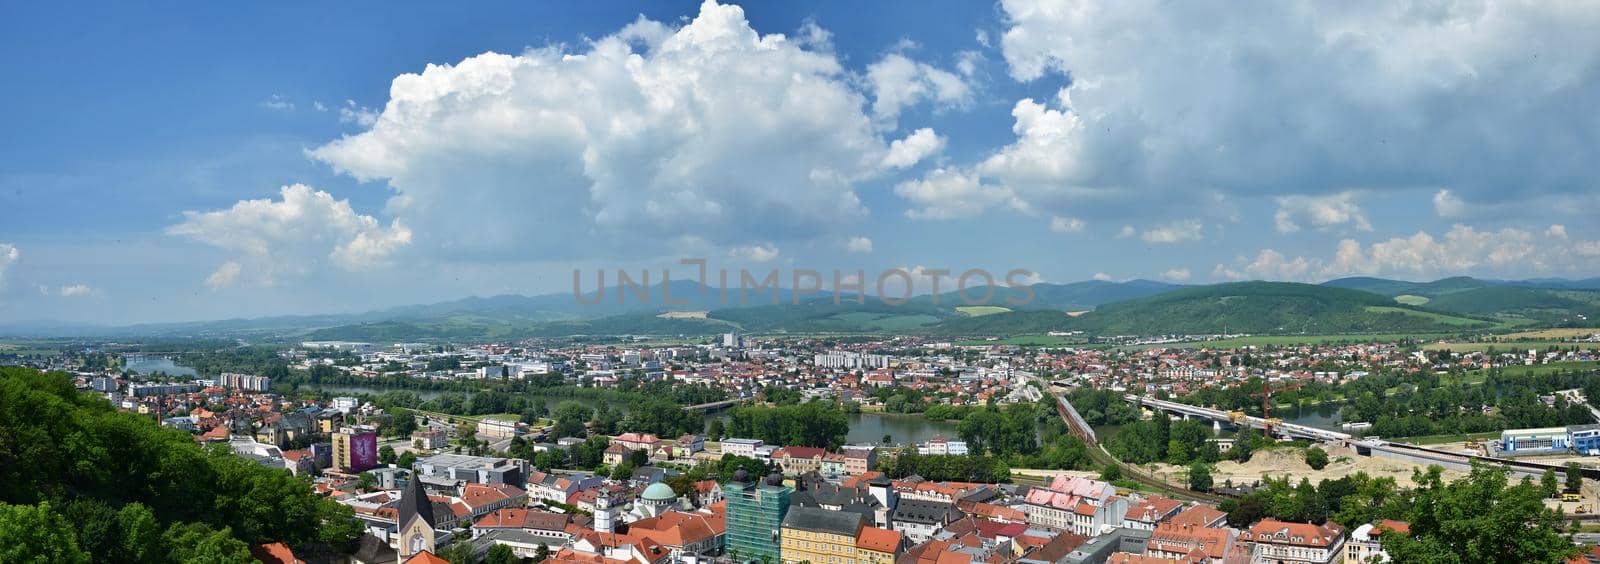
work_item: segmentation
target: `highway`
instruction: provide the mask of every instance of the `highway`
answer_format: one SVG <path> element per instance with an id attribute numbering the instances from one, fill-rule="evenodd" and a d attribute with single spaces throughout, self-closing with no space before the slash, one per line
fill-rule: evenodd
<path id="1" fill-rule="evenodd" d="M 1359 439 L 1349 434 L 1288 423 L 1272 424 L 1273 433 L 1277 435 L 1320 442 L 1348 444 L 1359 454 L 1407 461 L 1421 465 L 1435 464 L 1453 470 L 1469 472 L 1473 462 L 1496 464 L 1506 468 L 1514 475 L 1538 477 L 1547 469 L 1555 469 L 1558 473 L 1566 471 L 1563 466 L 1523 460 L 1460 453 L 1429 447 L 1371 439 Z M 1246 415 L 1235 424 L 1227 412 L 1129 394 L 1124 397 L 1129 403 L 1159 409 L 1189 417 L 1198 417 L 1260 429 L 1264 426 L 1264 419 Z M 1581 470 L 1586 479 L 1600 479 L 1600 469 L 1586 468 Z"/>

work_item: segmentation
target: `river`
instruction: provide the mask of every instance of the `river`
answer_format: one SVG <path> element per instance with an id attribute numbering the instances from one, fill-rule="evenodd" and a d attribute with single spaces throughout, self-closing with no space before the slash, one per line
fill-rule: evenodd
<path id="1" fill-rule="evenodd" d="M 139 357 L 138 359 L 126 363 L 124 368 L 137 373 L 147 375 L 159 372 L 174 376 L 196 377 L 197 373 L 193 368 L 177 365 L 170 359 L 162 357 Z"/>

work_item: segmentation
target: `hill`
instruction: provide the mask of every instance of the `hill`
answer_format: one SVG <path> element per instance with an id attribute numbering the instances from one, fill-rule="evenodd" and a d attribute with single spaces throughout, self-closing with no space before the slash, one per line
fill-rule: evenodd
<path id="1" fill-rule="evenodd" d="M 251 562 L 247 544 L 282 541 L 304 554 L 348 552 L 361 530 L 350 509 L 312 491 L 309 481 L 226 452 L 198 447 L 190 434 L 160 427 L 149 417 L 118 412 L 100 396 L 80 393 L 64 374 L 0 366 L 0 546 L 0 560 L 24 562 Z"/>
<path id="2" fill-rule="evenodd" d="M 1064 311 L 1077 311 L 1090 310 L 1103 304 L 1149 296 L 1187 287 L 1155 281 L 1137 279 L 1123 282 L 1094 280 L 1062 284 L 1040 282 L 1027 287 L 1032 293 L 1032 301 L 1022 306 L 1011 305 L 1007 302 L 1028 299 L 1028 291 L 1004 286 L 993 286 L 993 297 L 988 300 L 986 305 L 1006 307 L 1010 309 L 1052 309 Z M 938 294 L 938 305 L 966 305 L 958 290 Z M 975 300 L 981 300 L 989 290 L 984 286 L 968 288 L 966 295 Z M 932 296 L 920 296 L 912 301 L 933 303 Z"/>
<path id="3" fill-rule="evenodd" d="M 1322 285 L 1324 286 L 1363 291 L 1391 297 L 1408 294 L 1410 289 L 1418 285 L 1420 283 L 1398 280 L 1369 277 L 1349 277 L 1326 281 Z"/>
<path id="4" fill-rule="evenodd" d="M 1490 315 L 1508 318 L 1520 318 L 1549 323 L 1562 323 L 1592 320 L 1600 315 L 1600 290 L 1573 290 L 1508 286 L 1488 286 L 1475 289 L 1456 292 L 1436 297 L 1429 302 L 1430 309 L 1480 315 Z"/>
<path id="5" fill-rule="evenodd" d="M 1318 285 L 1272 282 L 1240 282 L 1184 289 L 1144 298 L 1105 305 L 1072 321 L 1069 326 L 1102 335 L 1198 334 L 1231 333 L 1276 334 L 1291 333 L 1353 333 L 1399 331 L 1448 331 L 1490 325 L 1484 321 L 1442 314 L 1396 303 L 1391 298 L 1368 292 Z"/>

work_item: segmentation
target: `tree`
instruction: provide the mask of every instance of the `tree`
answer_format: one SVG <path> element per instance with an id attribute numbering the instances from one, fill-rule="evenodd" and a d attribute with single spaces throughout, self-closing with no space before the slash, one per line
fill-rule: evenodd
<path id="1" fill-rule="evenodd" d="M 1188 479 L 1189 485 L 1189 489 L 1196 491 L 1207 492 L 1211 490 L 1213 486 L 1213 480 L 1210 467 L 1204 463 L 1197 462 L 1190 466 Z"/>
<path id="2" fill-rule="evenodd" d="M 363 472 L 358 475 L 356 482 L 356 489 L 363 491 L 368 491 L 376 487 L 376 478 L 369 472 Z"/>
<path id="3" fill-rule="evenodd" d="M 233 537 L 231 529 L 213 530 L 207 525 L 195 523 L 180 523 L 168 528 L 164 536 L 164 543 L 169 549 L 168 557 L 170 561 L 197 564 L 250 564 L 255 562 L 245 543 Z"/>
<path id="4" fill-rule="evenodd" d="M 1553 498 L 1558 497 L 1561 485 L 1557 478 L 1555 470 L 1552 468 L 1545 470 L 1541 477 L 1540 484 L 1540 489 L 1545 498 Z"/>
<path id="5" fill-rule="evenodd" d="M 408 451 L 401 453 L 396 462 L 397 466 L 408 469 L 412 467 L 416 460 L 416 456 L 413 451 Z"/>
<path id="6" fill-rule="evenodd" d="M 388 445 L 383 445 L 379 450 L 378 457 L 378 461 L 382 464 L 388 465 L 396 462 L 396 453 L 392 446 Z"/>
<path id="7" fill-rule="evenodd" d="M 708 425 L 707 431 L 708 439 L 713 440 L 719 440 L 725 436 L 725 425 L 721 419 L 712 419 Z"/>
<path id="8" fill-rule="evenodd" d="M 1310 447 L 1305 450 L 1304 455 L 1306 464 L 1314 470 L 1321 470 L 1330 462 L 1327 453 L 1318 447 Z"/>
<path id="9" fill-rule="evenodd" d="M 611 478 L 614 480 L 623 480 L 631 478 L 636 469 L 636 468 L 630 461 L 624 461 L 616 466 L 611 473 Z"/>
<path id="10" fill-rule="evenodd" d="M 1558 512 L 1545 507 L 1539 487 L 1531 484 L 1508 485 L 1508 469 L 1474 463 L 1473 469 L 1467 477 L 1446 485 L 1434 474 L 1422 480 L 1408 515 L 1410 534 L 1385 532 L 1381 538 L 1384 546 L 1395 562 L 1561 562 L 1580 550 L 1560 533 L 1566 521 Z"/>
<path id="11" fill-rule="evenodd" d="M 533 559 L 537 562 L 542 562 L 550 556 L 550 547 L 545 543 L 541 542 Z"/>
<path id="12" fill-rule="evenodd" d="M 400 410 L 390 427 L 391 435 L 397 437 L 408 437 L 418 429 L 414 415 L 404 410 Z"/>
<path id="13" fill-rule="evenodd" d="M 1118 464 L 1113 463 L 1107 464 L 1100 474 L 1100 480 L 1107 482 L 1114 482 L 1122 479 L 1123 477 L 1121 468 Z"/>
<path id="14" fill-rule="evenodd" d="M 0 562 L 54 562 L 83 563 L 90 562 L 90 556 L 79 547 L 77 536 L 72 525 L 52 510 L 50 503 L 46 502 L 36 506 L 0 504 Z"/>
<path id="15" fill-rule="evenodd" d="M 463 539 L 452 542 L 447 546 L 439 548 L 436 555 L 445 560 L 452 563 L 471 563 L 476 562 L 475 553 L 470 541 Z"/>
<path id="16" fill-rule="evenodd" d="M 121 533 L 121 556 L 124 561 L 135 563 L 146 563 L 157 562 L 161 559 L 160 548 L 162 529 L 153 512 L 141 503 L 133 502 L 122 507 L 117 514 L 117 526 Z"/>
<path id="17" fill-rule="evenodd" d="M 1583 479 L 1582 475 L 1581 466 L 1576 462 L 1569 462 L 1566 466 L 1565 473 L 1566 489 L 1568 492 L 1577 493 L 1581 491 Z"/>
<path id="18" fill-rule="evenodd" d="M 509 545 L 499 544 L 497 543 L 488 549 L 486 560 L 487 564 L 511 564 L 520 562 Z"/>

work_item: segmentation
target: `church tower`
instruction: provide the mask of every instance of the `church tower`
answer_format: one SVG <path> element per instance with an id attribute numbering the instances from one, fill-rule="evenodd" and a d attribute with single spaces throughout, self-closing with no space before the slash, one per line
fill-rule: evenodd
<path id="1" fill-rule="evenodd" d="M 436 553 L 435 536 L 434 508 L 423 487 L 420 474 L 414 473 L 402 494 L 397 515 L 399 542 L 398 551 L 399 562 L 404 562 L 424 551 L 431 553 Z"/>

